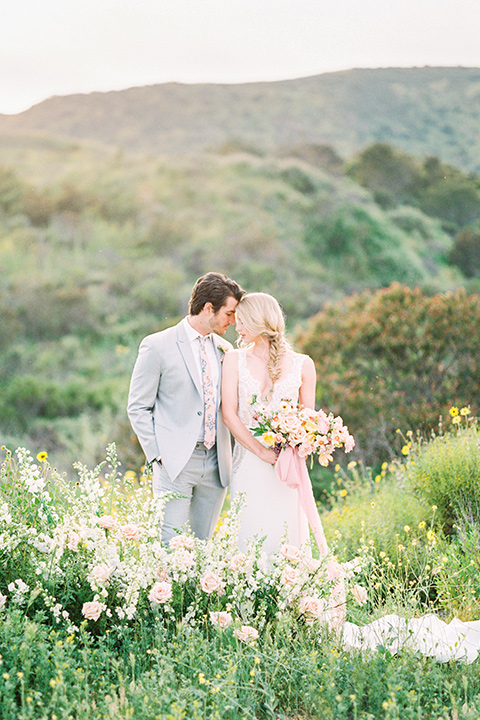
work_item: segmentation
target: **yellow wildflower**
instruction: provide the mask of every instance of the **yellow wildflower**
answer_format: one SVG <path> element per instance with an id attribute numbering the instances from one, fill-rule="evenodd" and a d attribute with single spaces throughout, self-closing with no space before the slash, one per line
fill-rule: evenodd
<path id="1" fill-rule="evenodd" d="M 452 424 L 459 424 L 461 421 L 461 417 L 459 416 L 454 416 L 456 417 L 452 417 Z"/>
<path id="2" fill-rule="evenodd" d="M 450 408 L 449 413 L 452 418 L 458 415 L 459 413 L 459 411 L 457 407 L 454 406 Z"/>
<path id="3" fill-rule="evenodd" d="M 346 497 L 347 493 L 348 494 L 346 489 L 341 489 L 339 493 L 340 497 Z"/>
<path id="4" fill-rule="evenodd" d="M 46 451 L 42 451 L 37 454 L 37 460 L 40 462 L 44 462 L 47 460 L 48 456 L 47 452 Z"/>
<path id="5" fill-rule="evenodd" d="M 466 416 L 466 415 L 470 414 L 470 409 L 467 407 L 462 407 L 460 411 L 460 413 L 462 416 Z"/>

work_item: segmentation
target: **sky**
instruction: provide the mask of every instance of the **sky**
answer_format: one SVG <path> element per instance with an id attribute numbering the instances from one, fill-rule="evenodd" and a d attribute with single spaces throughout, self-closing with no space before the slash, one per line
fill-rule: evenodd
<path id="1" fill-rule="evenodd" d="M 4 3 L 0 18 L 0 113 L 18 113 L 51 96 L 114 90 L 166 82 L 197 83 L 237 83 L 282 80 L 353 68 L 447 66 L 480 67 L 480 0 L 13 0 Z"/>

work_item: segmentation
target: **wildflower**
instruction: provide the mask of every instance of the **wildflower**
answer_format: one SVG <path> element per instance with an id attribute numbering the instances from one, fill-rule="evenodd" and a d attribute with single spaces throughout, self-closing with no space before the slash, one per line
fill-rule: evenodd
<path id="1" fill-rule="evenodd" d="M 205 677 L 203 673 L 199 673 L 198 676 L 198 680 L 199 684 L 205 684 L 206 680 L 205 681 Z"/>
<path id="2" fill-rule="evenodd" d="M 356 467 L 357 463 L 356 461 L 352 461 L 348 463 L 347 468 L 350 470 Z"/>
<path id="3" fill-rule="evenodd" d="M 438 510 L 438 506 L 436 505 L 432 505 L 432 508 L 431 508 L 433 512 L 434 512 Z"/>
<path id="4" fill-rule="evenodd" d="M 383 471 L 387 470 L 388 466 L 388 463 L 387 462 L 383 462 L 381 468 L 382 472 Z"/>
<path id="5" fill-rule="evenodd" d="M 410 526 L 409 525 L 405 525 L 404 528 L 404 530 L 407 534 L 410 530 Z"/>
<path id="6" fill-rule="evenodd" d="M 470 409 L 467 407 L 462 407 L 460 411 L 460 415 L 465 416 L 467 416 L 469 413 L 470 415 Z"/>
<path id="7" fill-rule="evenodd" d="M 409 454 L 410 450 L 410 443 L 407 443 L 407 444 L 403 446 L 401 451 L 403 455 L 407 456 Z"/>
<path id="8" fill-rule="evenodd" d="M 461 420 L 460 416 L 454 416 L 456 417 L 452 417 L 452 424 L 458 424 L 462 421 Z"/>
<path id="9" fill-rule="evenodd" d="M 426 523 L 425 521 L 421 521 L 418 525 L 418 528 L 422 530 L 425 529 L 426 525 Z"/>
<path id="10" fill-rule="evenodd" d="M 44 462 L 47 460 L 48 456 L 47 452 L 46 451 L 42 451 L 37 454 L 37 460 L 40 462 Z"/>
<path id="11" fill-rule="evenodd" d="M 377 474 L 375 478 L 375 483 L 379 483 L 381 481 L 382 477 L 380 474 Z"/>
<path id="12" fill-rule="evenodd" d="M 458 407 L 452 406 L 449 411 L 449 413 L 452 418 L 458 415 L 459 413 Z"/>
<path id="13" fill-rule="evenodd" d="M 399 552 L 403 552 L 405 550 L 405 546 L 403 544 L 399 544 L 398 546 L 398 550 Z"/>
<path id="14" fill-rule="evenodd" d="M 341 489 L 339 493 L 340 497 L 346 497 L 348 493 L 346 489 Z"/>

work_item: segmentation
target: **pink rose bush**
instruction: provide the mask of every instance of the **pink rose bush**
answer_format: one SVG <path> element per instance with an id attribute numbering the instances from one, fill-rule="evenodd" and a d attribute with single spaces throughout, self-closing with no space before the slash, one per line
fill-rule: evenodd
<path id="1" fill-rule="evenodd" d="M 324 623 L 324 611 L 320 612 L 321 602 L 327 607 L 331 587 L 326 575 L 326 559 L 313 559 L 309 545 L 299 548 L 287 543 L 282 544 L 277 555 L 267 558 L 260 543 L 254 542 L 242 553 L 238 546 L 241 498 L 233 504 L 211 540 L 201 541 L 186 533 L 177 534 L 166 547 L 161 540 L 161 517 L 168 497 L 152 497 L 149 485 L 136 488 L 135 503 L 128 498 L 116 474 L 117 462 L 113 447 L 107 456 L 109 470 L 100 483 L 98 473 L 78 465 L 79 484 L 55 474 L 45 478 L 45 495 L 30 492 L 29 472 L 36 476 L 35 463 L 26 450 L 19 453 L 18 460 L 29 504 L 29 519 L 38 506 L 34 526 L 19 512 L 16 516 L 5 497 L 0 496 L 0 505 L 12 538 L 4 546 L 11 555 L 13 568 L 18 553 L 18 567 L 28 558 L 29 565 L 21 579 L 7 578 L 8 594 L 0 595 L 0 606 L 23 605 L 34 589 L 36 603 L 49 613 L 55 625 L 64 625 L 68 632 L 77 632 L 82 624 L 102 623 L 102 628 L 126 625 L 139 617 L 152 618 L 174 625 L 184 622 L 202 628 L 206 625 L 236 637 L 241 642 L 251 642 L 282 618 L 314 626 Z M 63 585 L 77 588 L 82 604 L 69 592 L 62 595 Z M 308 421 L 312 426 L 319 419 L 309 416 Z M 362 600 L 363 594 L 356 589 L 357 602 Z M 304 432 L 311 432 L 308 422 Z"/>
<path id="2" fill-rule="evenodd" d="M 294 404 L 287 400 L 282 400 L 278 409 L 273 409 L 266 403 L 258 403 L 257 396 L 253 396 L 251 402 L 254 408 L 253 418 L 256 425 L 251 428 L 254 435 L 278 453 L 289 445 L 296 450 L 301 458 L 316 456 L 322 466 L 328 465 L 333 459 L 333 451 L 343 446 L 346 453 L 350 452 L 355 446 L 355 442 L 340 416 L 335 416 L 322 410 L 317 411 Z"/>

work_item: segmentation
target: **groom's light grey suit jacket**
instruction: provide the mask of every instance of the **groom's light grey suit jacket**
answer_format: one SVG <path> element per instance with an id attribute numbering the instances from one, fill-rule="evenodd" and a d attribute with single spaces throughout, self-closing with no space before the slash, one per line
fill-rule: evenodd
<path id="1" fill-rule="evenodd" d="M 161 456 L 162 463 L 170 478 L 174 480 L 186 465 L 202 433 L 203 415 L 203 388 L 184 326 L 180 324 L 148 336 L 141 342 L 138 355 L 131 379 L 127 411 L 132 427 L 138 438 L 148 463 Z M 228 342 L 212 334 L 219 366 L 217 396 L 217 451 L 220 479 L 223 486 L 229 485 L 231 470 L 231 445 L 230 434 L 223 422 L 220 407 L 221 359 L 223 354 L 218 345 L 229 346 Z"/>

